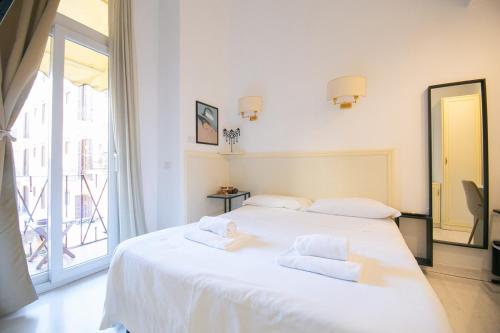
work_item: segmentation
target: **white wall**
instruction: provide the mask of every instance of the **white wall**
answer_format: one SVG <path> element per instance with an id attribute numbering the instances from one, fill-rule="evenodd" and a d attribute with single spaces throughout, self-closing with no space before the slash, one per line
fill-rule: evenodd
<path id="1" fill-rule="evenodd" d="M 399 208 L 409 211 L 427 211 L 426 117 L 425 90 L 429 84 L 483 77 L 487 77 L 491 111 L 500 103 L 499 96 L 493 93 L 500 80 L 500 68 L 492 54 L 500 55 L 500 44 L 484 42 L 494 39 L 499 30 L 500 8 L 498 1 L 473 1 L 469 7 L 458 1 L 414 1 L 410 0 L 384 1 L 275 1 L 256 0 L 252 1 L 235 1 L 231 13 L 231 62 L 227 69 L 231 74 L 229 88 L 231 100 L 227 103 L 235 108 L 239 95 L 256 94 L 264 96 L 264 109 L 258 123 L 241 122 L 236 114 L 231 113 L 233 123 L 239 124 L 243 134 L 242 144 L 247 151 L 297 151 L 381 148 L 396 148 L 396 184 Z M 338 111 L 326 101 L 326 84 L 331 78 L 347 74 L 358 74 L 367 77 L 367 96 L 351 111 Z"/>
<path id="2" fill-rule="evenodd" d="M 182 224 L 184 215 L 183 202 L 183 170 L 181 132 L 181 115 L 180 111 L 181 95 L 181 63 L 180 42 L 181 38 L 180 31 L 181 23 L 180 16 L 181 4 L 180 0 L 160 1 L 159 15 L 160 19 L 159 46 L 159 56 L 160 62 L 158 70 L 160 76 L 158 85 L 159 97 L 159 114 L 157 126 L 159 134 L 159 140 L 157 153 L 159 161 L 159 172 L 157 180 L 158 192 L 158 229 Z"/>
<path id="3" fill-rule="evenodd" d="M 433 84 L 478 78 L 487 78 L 489 120 L 491 206 L 500 207 L 500 176 L 500 149 L 494 144 L 500 141 L 500 65 L 500 43 L 496 42 L 500 28 L 500 2 L 493 0 L 425 0 L 421 1 L 407 0 L 315 0 L 252 0 L 165 0 L 159 4 L 159 39 L 158 192 L 158 218 L 160 227 L 182 223 L 185 219 L 183 150 L 215 150 L 211 147 L 193 144 L 194 132 L 194 100 L 199 99 L 220 107 L 223 125 L 242 128 L 241 145 L 248 151 L 322 151 L 395 148 L 395 180 L 397 205 L 401 210 L 427 212 L 427 159 L 426 86 Z M 367 95 L 352 111 L 339 111 L 326 102 L 325 90 L 327 81 L 343 74 L 360 74 L 368 78 Z M 264 96 L 264 110 L 257 122 L 242 121 L 237 114 L 238 97 L 251 94 Z M 474 261 L 483 264 L 485 251 L 469 250 Z M 447 258 L 438 253 L 435 259 Z M 453 246 L 445 251 L 455 251 Z"/>
<path id="4" fill-rule="evenodd" d="M 212 0 L 208 1 L 192 0 L 182 0 L 180 11 L 180 81 L 181 140 L 184 149 L 191 150 L 218 151 L 218 146 L 195 144 L 196 127 L 195 118 L 195 101 L 198 100 L 219 108 L 219 143 L 223 142 L 222 131 L 228 121 L 229 107 L 225 102 L 231 98 L 227 95 L 227 85 L 229 81 L 229 73 L 225 67 L 228 60 L 228 36 L 231 30 L 229 23 L 229 16 L 230 0 Z"/>
<path id="5" fill-rule="evenodd" d="M 249 95 L 261 95 L 264 99 L 263 112 L 256 123 L 242 122 L 233 111 L 231 123 L 242 128 L 242 147 L 248 151 L 323 151 L 350 149 L 395 148 L 395 179 L 397 206 L 404 211 L 426 212 L 428 208 L 426 89 L 427 85 L 478 78 L 487 78 L 490 155 L 490 201 L 492 207 L 500 207 L 500 187 L 494 185 L 500 182 L 500 150 L 496 144 L 500 139 L 500 65 L 500 43 L 494 43 L 500 31 L 500 2 L 492 0 L 460 1 L 365 0 L 351 1 L 276 1 L 256 0 L 251 1 L 234 1 L 231 12 L 230 62 L 226 68 L 231 74 L 228 84 L 230 100 L 226 103 L 234 109 L 240 96 Z M 367 79 L 367 96 L 351 111 L 339 111 L 326 102 L 326 83 L 332 78 L 348 74 L 364 75 Z M 485 251 L 470 250 L 463 258 L 467 265 L 487 266 Z M 448 255 L 441 255 L 442 247 L 436 246 L 436 261 L 446 263 Z M 445 252 L 463 251 L 447 246 Z"/>
<path id="6" fill-rule="evenodd" d="M 158 140 L 157 122 L 159 114 L 158 95 L 158 72 L 159 62 L 158 41 L 159 35 L 158 0 L 143 1 L 133 0 L 133 18 L 136 53 L 138 107 L 140 115 L 140 146 L 142 159 L 141 161 L 143 184 L 145 216 L 148 230 L 157 230 L 157 186 L 158 162 L 157 154 Z"/>
<path id="7" fill-rule="evenodd" d="M 224 211 L 224 200 L 210 199 L 206 196 L 213 193 L 222 184 L 227 184 L 229 180 L 230 174 L 229 170 L 230 162 L 223 156 L 212 152 L 188 151 L 185 155 L 186 185 L 185 183 L 186 201 L 186 222 L 189 223 L 195 222 L 205 215 L 221 215 Z"/>

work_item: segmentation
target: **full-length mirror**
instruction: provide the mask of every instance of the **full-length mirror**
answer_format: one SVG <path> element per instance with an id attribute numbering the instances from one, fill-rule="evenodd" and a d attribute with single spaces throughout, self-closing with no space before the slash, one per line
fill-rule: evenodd
<path id="1" fill-rule="evenodd" d="M 435 242 L 439 242 L 481 248 L 487 248 L 488 232 L 488 172 L 487 139 L 487 120 L 486 89 L 485 80 L 473 80 L 432 86 L 428 87 L 429 116 L 429 151 L 431 180 L 429 185 L 431 214 L 433 218 L 433 238 Z"/>

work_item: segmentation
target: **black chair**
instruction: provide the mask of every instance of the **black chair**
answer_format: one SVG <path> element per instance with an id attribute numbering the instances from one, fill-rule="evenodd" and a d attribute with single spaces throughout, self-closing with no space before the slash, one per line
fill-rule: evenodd
<path id="1" fill-rule="evenodd" d="M 473 181 L 463 180 L 462 183 L 465 192 L 467 203 L 468 208 L 470 212 L 474 217 L 474 224 L 467 244 L 470 244 L 480 220 L 482 222 L 484 215 L 484 199 L 483 194 L 476 185 Z"/>

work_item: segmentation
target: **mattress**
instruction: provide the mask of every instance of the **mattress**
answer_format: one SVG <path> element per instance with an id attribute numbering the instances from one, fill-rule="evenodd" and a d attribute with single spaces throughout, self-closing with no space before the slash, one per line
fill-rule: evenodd
<path id="1" fill-rule="evenodd" d="M 186 230 L 197 227 L 197 223 L 166 229 L 131 239 L 120 244 L 115 253 L 108 274 L 107 291 L 101 328 L 108 328 L 116 324 L 122 324 L 133 333 L 174 332 L 397 332 L 452 332 L 444 309 L 404 241 L 395 223 L 389 219 L 368 219 L 330 215 L 275 208 L 245 206 L 224 215 L 236 221 L 241 231 L 255 236 L 245 246 L 234 251 L 223 251 L 186 240 L 182 235 Z M 350 243 L 350 260 L 364 265 L 359 283 L 335 279 L 312 273 L 282 267 L 276 264 L 276 257 L 287 250 L 298 235 L 321 233 L 347 237 Z"/>

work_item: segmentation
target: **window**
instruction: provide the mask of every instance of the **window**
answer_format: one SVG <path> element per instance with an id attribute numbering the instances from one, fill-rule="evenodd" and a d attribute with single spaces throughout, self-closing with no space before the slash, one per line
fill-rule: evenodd
<path id="1" fill-rule="evenodd" d="M 46 208 L 46 191 L 44 190 L 41 194 L 40 201 L 40 205 L 42 210 L 45 210 Z"/>
<path id="2" fill-rule="evenodd" d="M 24 127 L 23 138 L 28 139 L 29 137 L 30 132 L 29 123 L 29 113 L 26 112 L 24 115 Z"/>
<path id="3" fill-rule="evenodd" d="M 42 124 L 45 124 L 46 120 L 46 103 L 43 103 L 41 109 L 41 120 Z"/>
<path id="4" fill-rule="evenodd" d="M 29 151 L 28 149 L 24 149 L 23 154 L 23 174 L 24 176 L 28 176 L 29 174 Z"/>
<path id="5" fill-rule="evenodd" d="M 13 128 L 13 133 L 19 133 L 19 139 L 14 144 L 18 192 L 19 223 L 23 236 L 24 246 L 28 253 L 31 245 L 35 249 L 41 245 L 40 238 L 33 232 L 35 223 L 50 224 L 51 228 L 45 230 L 49 239 L 47 246 L 27 262 L 34 284 L 48 281 L 52 277 L 62 280 L 69 280 L 101 267 L 109 259 L 116 242 L 116 227 L 107 228 L 110 222 L 115 223 L 114 213 L 109 208 L 114 208 L 114 182 L 108 181 L 111 174 L 108 168 L 109 126 L 107 23 L 107 0 L 61 0 L 56 19 L 37 75 L 30 93 Z M 67 268 L 79 265 L 75 270 Z M 72 253 L 70 257 L 63 248 Z M 47 257 L 49 251 L 54 252 Z"/>
<path id="6" fill-rule="evenodd" d="M 45 150 L 45 146 L 42 145 L 41 147 L 40 162 L 41 167 L 45 167 L 46 163 L 45 165 L 46 157 Z"/>
<path id="7" fill-rule="evenodd" d="M 91 232 L 84 232 L 79 239 L 68 239 L 68 246 L 76 246 L 84 243 L 84 247 L 93 250 L 92 256 L 97 257 L 108 254 L 107 243 L 102 241 L 108 238 L 108 217 L 109 212 L 108 183 L 109 170 L 106 164 L 99 165 L 98 161 L 103 160 L 108 161 L 108 150 L 99 151 L 94 147 L 109 147 L 109 141 L 108 56 L 74 40 L 66 39 L 64 45 L 65 58 L 64 65 L 64 91 L 71 93 L 71 101 L 63 106 L 63 121 L 62 125 L 64 150 L 68 154 L 62 154 L 62 159 L 65 181 L 63 191 L 68 194 L 62 201 L 63 205 L 64 223 L 68 225 L 81 220 L 85 225 L 83 229 Z M 66 263 L 64 268 L 77 264 L 86 258 Z"/>
<path id="8" fill-rule="evenodd" d="M 86 88 L 89 86 L 83 84 L 80 88 L 80 105 L 78 109 L 77 115 L 77 119 L 82 121 L 86 121 L 91 120 L 89 106 L 88 100 L 91 95 L 92 94 L 88 92 Z"/>
<path id="9" fill-rule="evenodd" d="M 92 211 L 92 206 L 91 199 L 89 195 L 76 195 L 74 199 L 75 199 L 75 218 L 78 219 L 87 219 L 91 217 Z"/>
<path id="10" fill-rule="evenodd" d="M 28 211 L 27 207 L 29 207 L 29 187 L 26 185 L 24 185 L 23 188 L 23 196 L 21 199 L 23 203 L 22 206 L 22 211 L 23 213 L 27 213 Z"/>

